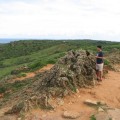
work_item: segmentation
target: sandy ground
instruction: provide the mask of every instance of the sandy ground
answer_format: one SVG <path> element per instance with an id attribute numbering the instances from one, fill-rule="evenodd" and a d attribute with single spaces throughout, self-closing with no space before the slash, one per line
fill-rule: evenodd
<path id="1" fill-rule="evenodd" d="M 100 84 L 101 85 L 98 85 L 93 88 L 89 88 L 85 89 L 86 88 L 79 89 L 79 92 L 70 96 L 68 96 L 63 100 L 64 102 L 64 104 L 59 106 L 53 111 L 42 111 L 38 109 L 32 110 L 26 115 L 31 116 L 31 115 L 40 117 L 39 116 L 43 118 L 43 120 L 63 120 L 62 116 L 63 112 L 67 110 L 68 111 L 72 111 L 79 112 L 81 113 L 81 117 L 77 120 L 90 120 L 90 116 L 96 112 L 96 110 L 92 107 L 90 107 L 84 104 L 84 101 L 88 99 L 93 100 L 99 101 L 103 101 L 109 105 L 110 106 L 114 108 L 120 108 L 120 72 L 109 71 L 107 75 Z M 38 72 L 50 69 L 52 66 L 53 65 L 49 65 L 47 66 L 46 66 L 40 70 Z M 1 111 L 0 109 L 0 116 L 2 112 L 3 113 L 2 109 Z"/>
<path id="2" fill-rule="evenodd" d="M 47 65 L 40 69 L 34 72 L 26 73 L 26 77 L 22 77 L 13 79 L 11 82 L 19 81 L 20 79 L 20 81 L 24 80 L 28 78 L 32 78 L 35 77 L 36 74 L 42 72 L 49 70 L 55 65 L 52 64 L 47 64 Z"/>

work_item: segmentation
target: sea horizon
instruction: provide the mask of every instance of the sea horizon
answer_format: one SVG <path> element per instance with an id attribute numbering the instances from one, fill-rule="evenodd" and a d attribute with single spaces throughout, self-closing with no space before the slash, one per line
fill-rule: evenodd
<path id="1" fill-rule="evenodd" d="M 8 43 L 16 41 L 25 40 L 88 40 L 101 41 L 115 42 L 120 42 L 120 40 L 106 40 L 92 39 L 87 38 L 85 39 L 81 39 L 83 38 L 77 39 L 65 39 L 67 38 L 63 39 L 53 39 L 49 38 L 49 39 L 44 38 L 46 39 L 42 38 L 44 39 L 38 38 L 0 38 L 0 42 L 1 44 L 4 43 Z"/>

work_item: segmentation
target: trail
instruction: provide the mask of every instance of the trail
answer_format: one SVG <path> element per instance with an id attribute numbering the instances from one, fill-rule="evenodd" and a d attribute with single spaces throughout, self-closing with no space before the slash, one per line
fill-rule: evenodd
<path id="1" fill-rule="evenodd" d="M 36 77 L 34 76 L 38 73 L 39 73 L 49 70 L 55 65 L 52 64 L 47 64 L 47 65 L 40 69 L 36 71 L 28 73 L 27 72 L 25 77 L 16 78 L 12 80 L 12 82 L 25 80 L 25 79 L 30 78 Z"/>

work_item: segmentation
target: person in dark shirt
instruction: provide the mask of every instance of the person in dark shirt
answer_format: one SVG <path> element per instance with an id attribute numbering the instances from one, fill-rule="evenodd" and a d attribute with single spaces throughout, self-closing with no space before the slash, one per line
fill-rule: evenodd
<path id="1" fill-rule="evenodd" d="M 96 69 L 97 73 L 96 71 L 97 75 L 97 80 L 102 81 L 102 75 L 104 62 L 103 61 L 103 56 L 104 58 L 102 50 L 102 46 L 97 46 L 97 52 L 98 50 L 96 57 Z"/>

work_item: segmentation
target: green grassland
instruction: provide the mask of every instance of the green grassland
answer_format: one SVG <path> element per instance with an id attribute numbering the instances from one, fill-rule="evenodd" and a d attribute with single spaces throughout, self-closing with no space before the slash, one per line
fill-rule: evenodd
<path id="1" fill-rule="evenodd" d="M 98 45 L 102 45 L 104 50 L 104 52 L 110 51 L 111 49 L 116 48 L 120 49 L 120 43 L 118 42 L 109 42 L 103 41 L 85 40 L 46 40 L 20 40 L 22 41 L 17 41 L 5 44 L 0 44 L 0 79 L 6 76 L 11 74 L 11 71 L 22 66 L 28 66 L 30 69 L 30 71 L 33 71 L 38 69 L 42 67 L 47 64 L 54 64 L 60 57 L 64 56 L 67 51 L 79 49 L 92 50 L 95 54 L 96 50 L 96 46 Z"/>

